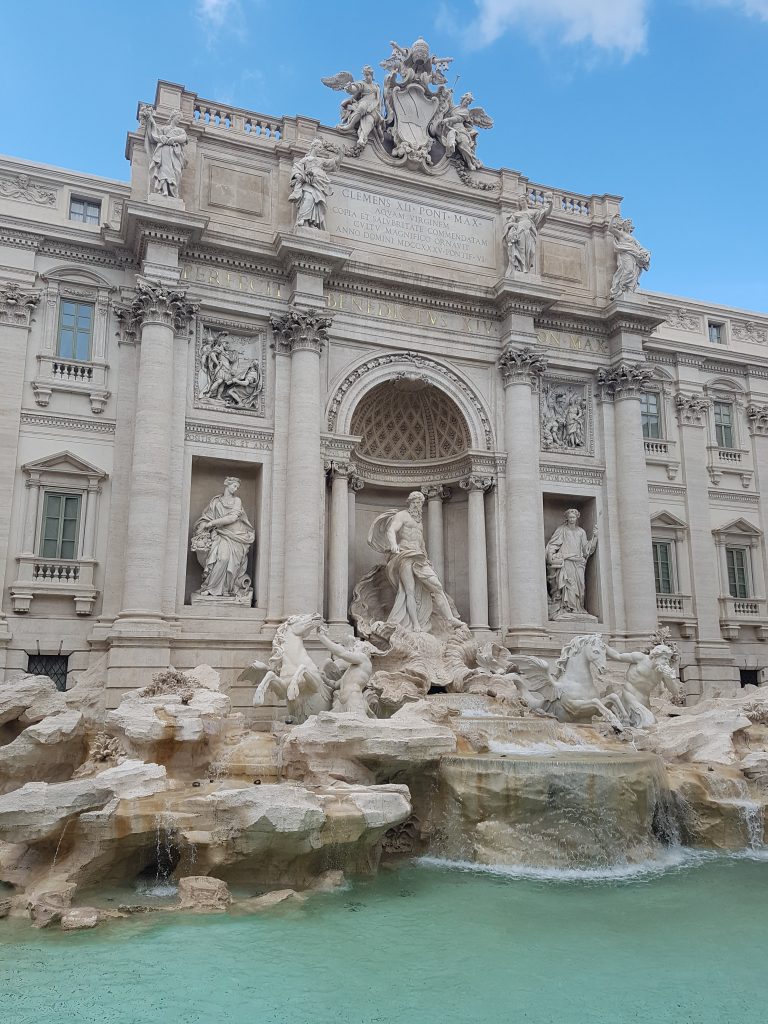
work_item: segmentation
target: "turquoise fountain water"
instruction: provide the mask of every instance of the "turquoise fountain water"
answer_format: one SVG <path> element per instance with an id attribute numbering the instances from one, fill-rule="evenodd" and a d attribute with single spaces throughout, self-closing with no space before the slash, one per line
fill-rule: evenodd
<path id="1" fill-rule="evenodd" d="M 498 869 L 468 870 L 432 863 L 391 871 L 331 896 L 318 897 L 298 909 L 255 916 L 143 917 L 88 933 L 31 932 L 25 922 L 0 921 L 0 976 L 4 1024 L 149 1024 L 284 1024 L 479 1024 L 508 1021 L 549 1024 L 764 1024 L 768 987 L 762 958 L 768 937 L 768 862 L 756 858 L 717 858 L 671 850 L 678 867 L 637 866 L 629 879 L 548 870 L 533 878 Z"/>

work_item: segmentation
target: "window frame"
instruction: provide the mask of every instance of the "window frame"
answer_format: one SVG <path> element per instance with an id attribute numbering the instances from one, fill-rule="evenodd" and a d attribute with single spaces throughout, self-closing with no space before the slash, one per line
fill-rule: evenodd
<path id="1" fill-rule="evenodd" d="M 68 218 L 71 222 L 80 223 L 93 226 L 99 226 L 101 223 L 102 201 L 98 199 L 91 198 L 75 194 L 70 194 L 69 203 L 69 213 Z M 73 215 L 73 204 L 78 203 L 83 204 L 83 217 Z M 96 211 L 96 220 L 88 219 L 89 207 L 95 207 Z"/>
<path id="2" fill-rule="evenodd" d="M 711 320 L 707 318 L 707 334 L 709 344 L 715 345 L 722 347 L 727 346 L 727 338 L 726 323 L 723 321 Z M 714 327 L 718 331 L 718 340 L 713 340 L 711 332 Z"/>
<path id="3" fill-rule="evenodd" d="M 736 433 L 736 414 L 735 416 L 736 405 L 735 401 L 717 397 L 713 399 L 712 408 L 715 444 L 719 449 L 732 451 L 738 449 Z M 729 409 L 729 422 L 726 424 L 722 423 L 718 423 L 718 407 Z M 721 433 L 722 429 L 727 429 L 730 433 L 730 444 L 724 443 L 724 437 Z"/>
<path id="4" fill-rule="evenodd" d="M 665 440 L 665 435 L 663 409 L 663 394 L 660 390 L 654 389 L 647 389 L 642 392 L 640 405 L 641 415 L 641 427 L 644 440 Z M 644 407 L 646 398 L 652 396 L 655 398 L 656 406 L 656 418 L 658 433 L 656 436 L 646 432 L 646 418 L 647 414 Z"/>
<path id="5" fill-rule="evenodd" d="M 59 489 L 55 487 L 43 487 L 40 505 L 40 518 L 37 531 L 37 556 L 41 559 L 46 559 L 54 561 L 78 561 L 81 556 L 81 537 L 84 524 L 83 507 L 84 507 L 83 492 L 69 489 Z M 50 496 L 63 498 L 62 511 L 58 518 L 59 523 L 56 540 L 56 554 L 51 555 L 44 552 L 45 544 L 49 538 L 45 538 L 45 524 L 49 517 L 46 513 Z M 63 539 L 64 524 L 67 519 L 63 514 L 67 498 L 74 498 L 77 502 L 77 515 L 75 521 L 74 538 Z M 70 556 L 61 554 L 62 543 L 73 543 L 73 554 Z"/>
<path id="6" fill-rule="evenodd" d="M 664 596 L 674 595 L 679 593 L 677 581 L 675 551 L 676 543 L 674 539 L 666 538 L 652 538 L 652 553 L 654 568 L 654 575 L 656 594 Z M 665 590 L 660 587 L 661 574 L 656 554 L 657 549 L 662 547 L 666 548 L 668 553 L 668 569 L 669 589 Z"/>
<path id="7" fill-rule="evenodd" d="M 94 334 L 96 315 L 96 303 L 61 295 L 59 301 L 55 345 L 56 358 L 71 362 L 88 363 L 92 361 L 94 342 Z M 64 309 L 66 305 L 75 306 L 74 323 L 72 327 L 74 355 L 69 356 L 61 352 L 62 329 L 70 330 L 63 323 L 63 318 L 66 314 Z M 90 311 L 90 329 L 88 333 L 88 355 L 82 359 L 77 353 L 77 345 L 80 332 L 78 324 L 80 317 L 80 310 L 87 307 Z"/>
<path id="8" fill-rule="evenodd" d="M 726 572 L 727 576 L 726 581 L 729 597 L 734 600 L 747 600 L 754 599 L 754 589 L 752 577 L 751 554 L 751 549 L 750 545 L 726 544 L 725 549 Z M 745 593 L 734 593 L 731 584 L 731 567 L 729 563 L 729 555 L 738 553 L 743 557 L 743 565 L 741 569 L 743 573 L 743 582 Z M 737 568 L 734 563 L 734 589 L 738 590 Z"/>

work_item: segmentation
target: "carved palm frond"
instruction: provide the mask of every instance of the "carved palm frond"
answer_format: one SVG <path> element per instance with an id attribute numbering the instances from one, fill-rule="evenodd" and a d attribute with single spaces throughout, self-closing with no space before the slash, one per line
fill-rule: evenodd
<path id="1" fill-rule="evenodd" d="M 353 75 L 347 71 L 342 71 L 333 76 L 325 77 L 321 77 L 321 83 L 330 88 L 337 91 L 343 91 L 347 85 L 354 81 Z"/>

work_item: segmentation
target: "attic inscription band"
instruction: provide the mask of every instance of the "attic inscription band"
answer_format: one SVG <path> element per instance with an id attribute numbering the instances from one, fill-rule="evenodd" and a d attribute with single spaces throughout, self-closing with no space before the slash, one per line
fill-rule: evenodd
<path id="1" fill-rule="evenodd" d="M 344 185 L 337 188 L 329 209 L 329 229 L 335 235 L 386 247 L 410 251 L 451 260 L 466 261 L 485 267 L 495 268 L 495 238 L 493 221 L 489 218 L 408 200 L 395 196 Z"/>

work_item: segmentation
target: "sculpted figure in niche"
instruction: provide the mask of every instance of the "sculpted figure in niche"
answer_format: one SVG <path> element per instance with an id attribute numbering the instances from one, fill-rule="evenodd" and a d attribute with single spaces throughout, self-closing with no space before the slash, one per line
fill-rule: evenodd
<path id="1" fill-rule="evenodd" d="M 584 606 L 585 590 L 585 571 L 588 558 L 594 553 L 597 545 L 597 527 L 594 528 L 592 538 L 588 539 L 586 533 L 579 525 L 580 513 L 574 508 L 566 510 L 564 524 L 557 528 L 546 545 L 547 580 L 549 591 L 549 616 L 552 620 L 573 617 L 584 617 L 589 615 Z"/>
<path id="2" fill-rule="evenodd" d="M 375 80 L 373 68 L 367 65 L 363 69 L 363 80 L 355 81 L 349 72 L 343 71 L 334 76 L 320 79 L 322 83 L 332 89 L 349 93 L 349 98 L 342 101 L 340 109 L 340 122 L 337 129 L 357 132 L 357 145 L 355 149 L 358 153 L 365 147 L 372 131 L 382 123 L 383 119 L 381 108 L 381 93 L 379 85 Z"/>
<path id="3" fill-rule="evenodd" d="M 620 696 L 628 712 L 630 724 L 637 728 L 646 728 L 654 724 L 656 720 L 650 708 L 652 691 L 659 686 L 663 686 L 669 691 L 674 702 L 682 703 L 683 695 L 678 674 L 674 666 L 675 656 L 674 650 L 664 643 L 653 646 L 649 653 L 633 652 L 622 654 L 610 647 L 606 647 L 607 656 L 612 660 L 629 665 Z"/>
<path id="4" fill-rule="evenodd" d="M 170 114 L 168 122 L 162 126 L 157 125 L 153 108 L 143 106 L 140 111 L 139 118 L 145 129 L 145 147 L 149 161 L 149 170 L 151 181 L 151 191 L 172 198 L 178 198 L 182 171 L 186 163 L 187 133 L 178 123 L 182 115 L 181 111 L 175 110 Z"/>
<path id="5" fill-rule="evenodd" d="M 522 201 L 522 207 L 506 216 L 503 236 L 507 245 L 510 270 L 525 273 L 534 271 L 539 230 L 552 212 L 553 206 L 553 197 L 549 193 L 543 206 L 529 206 L 527 196 Z"/>
<path id="6" fill-rule="evenodd" d="M 322 230 L 326 230 L 326 205 L 328 197 L 333 194 L 329 174 L 337 169 L 341 161 L 342 155 L 334 146 L 316 138 L 311 144 L 306 156 L 294 163 L 290 180 L 291 190 L 289 201 L 297 205 L 296 227 L 309 226 Z"/>
<path id="7" fill-rule="evenodd" d="M 415 491 L 408 494 L 406 510 L 390 510 L 377 517 L 370 529 L 368 542 L 374 549 L 388 554 L 385 574 L 396 591 L 395 601 L 387 621 L 417 632 L 430 631 L 433 609 L 453 627 L 462 625 L 461 620 L 455 616 L 436 572 L 427 557 L 422 526 L 422 510 L 425 499 L 421 492 Z"/>
<path id="8" fill-rule="evenodd" d="M 213 497 L 199 519 L 194 524 L 191 549 L 196 554 L 203 571 L 202 585 L 198 593 L 202 597 L 239 599 L 249 603 L 252 593 L 251 581 L 247 574 L 248 552 L 255 539 L 255 531 L 242 506 L 241 500 L 236 493 L 240 486 L 240 480 L 236 477 L 227 477 L 224 482 L 224 492 Z"/>
<path id="9" fill-rule="evenodd" d="M 634 226 L 630 219 L 624 220 L 616 213 L 610 222 L 609 229 L 611 233 L 617 260 L 617 267 L 613 276 L 610 294 L 611 299 L 620 298 L 624 293 L 637 291 L 641 273 L 650 267 L 650 251 L 644 248 L 633 236 Z"/>

